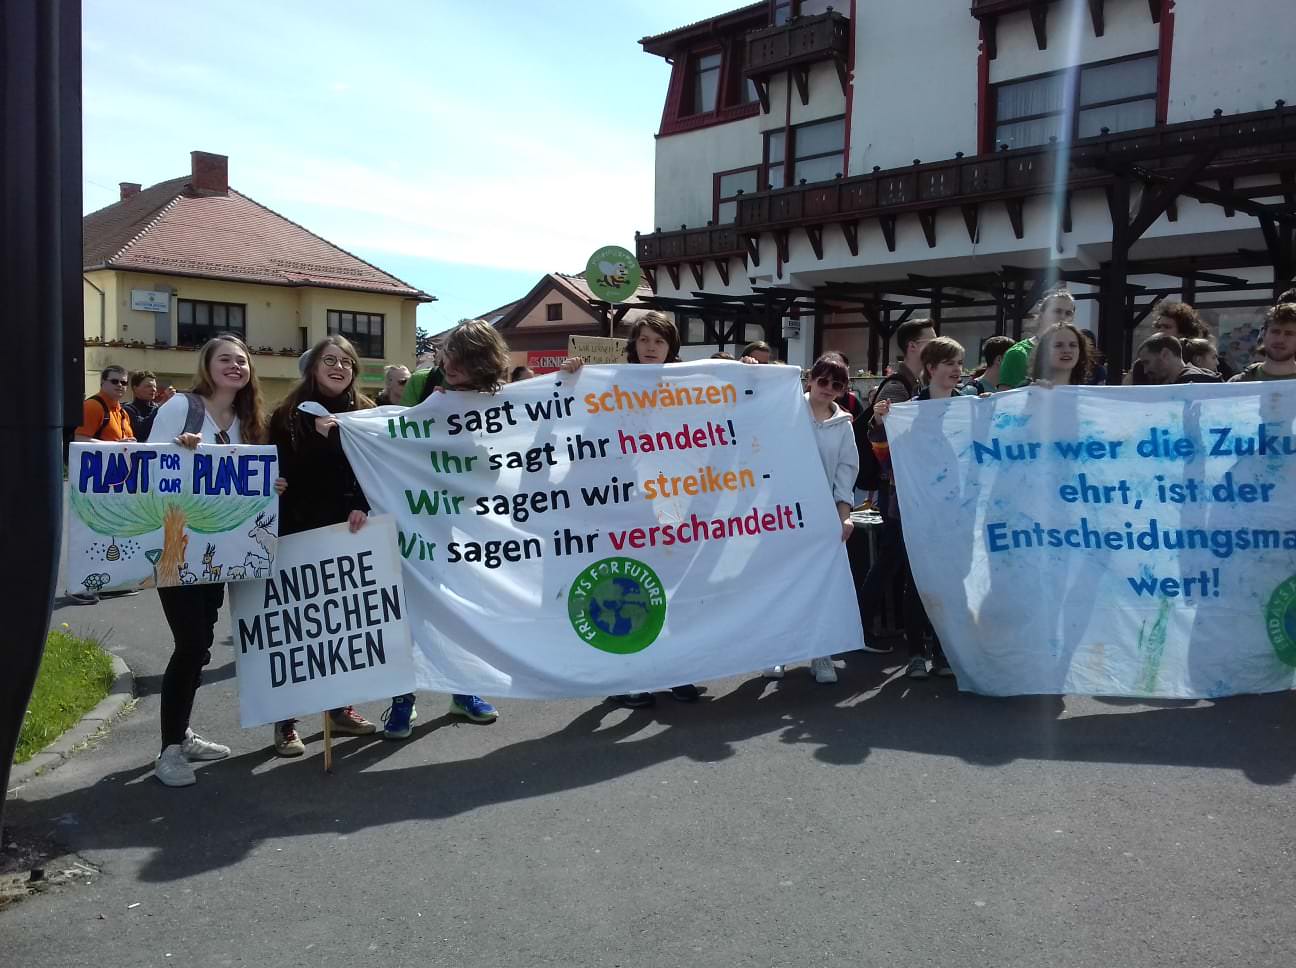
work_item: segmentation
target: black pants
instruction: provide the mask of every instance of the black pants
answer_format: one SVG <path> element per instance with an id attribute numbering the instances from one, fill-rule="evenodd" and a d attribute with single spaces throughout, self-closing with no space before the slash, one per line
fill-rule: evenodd
<path id="1" fill-rule="evenodd" d="M 934 643 L 933 660 L 943 660 L 943 652 L 929 620 L 912 576 L 900 520 L 888 517 L 883 519 L 878 538 L 877 557 L 857 592 L 862 624 L 867 635 L 898 575 L 902 575 L 903 589 L 901 608 L 904 634 L 911 659 L 915 657 L 926 657 L 925 637 L 929 632 Z"/>
<path id="2" fill-rule="evenodd" d="M 214 629 L 224 597 L 224 583 L 158 588 L 159 598 L 174 640 L 174 649 L 163 678 L 161 694 L 161 727 L 162 747 L 182 743 L 188 728 L 196 692 L 201 682 L 202 669 L 211 659 L 210 651 L 214 641 Z"/>

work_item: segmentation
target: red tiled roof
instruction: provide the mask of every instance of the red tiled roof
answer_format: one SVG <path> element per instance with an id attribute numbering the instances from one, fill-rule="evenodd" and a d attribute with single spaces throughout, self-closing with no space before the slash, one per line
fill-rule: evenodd
<path id="1" fill-rule="evenodd" d="M 83 219 L 83 261 L 85 270 L 109 268 L 287 286 L 311 286 L 383 293 L 430 302 L 434 298 L 329 242 L 279 214 L 230 188 L 228 194 L 194 194 L 187 176 L 165 181 L 91 214 Z"/>

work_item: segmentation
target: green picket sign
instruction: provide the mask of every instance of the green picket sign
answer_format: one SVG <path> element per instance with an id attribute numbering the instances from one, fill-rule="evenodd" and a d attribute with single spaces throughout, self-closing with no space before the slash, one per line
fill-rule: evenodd
<path id="1" fill-rule="evenodd" d="M 634 255 L 626 249 L 616 246 L 606 246 L 594 252 L 588 260 L 584 278 L 597 299 L 612 303 L 622 302 L 635 294 L 642 278 L 642 271 Z"/>

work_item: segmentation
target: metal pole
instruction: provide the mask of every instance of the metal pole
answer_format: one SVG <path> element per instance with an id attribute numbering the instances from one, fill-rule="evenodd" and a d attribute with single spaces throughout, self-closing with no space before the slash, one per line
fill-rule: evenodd
<path id="1" fill-rule="evenodd" d="M 22 407 L 0 411 L 0 449 L 11 472 L 0 477 L 1 528 L 14 553 L 0 556 L 0 583 L 15 594 L 6 618 L 5 646 L 0 655 L 0 791 L 7 789 L 12 756 L 42 656 L 56 579 L 60 548 L 62 497 L 61 440 L 65 414 L 77 412 L 83 387 L 81 267 L 81 21 L 79 0 L 6 0 L 0 7 L 0 104 L 0 144 L 0 278 L 9 301 L 8 316 L 23 323 L 7 328 L 9 350 L 14 372 L 45 375 L 25 388 Z"/>

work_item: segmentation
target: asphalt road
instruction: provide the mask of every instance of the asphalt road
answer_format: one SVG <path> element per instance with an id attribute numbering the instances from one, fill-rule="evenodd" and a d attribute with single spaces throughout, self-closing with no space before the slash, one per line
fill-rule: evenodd
<path id="1" fill-rule="evenodd" d="M 232 656 L 224 623 L 193 721 L 200 731 L 235 747 L 231 759 L 200 767 L 197 786 L 173 791 L 150 778 L 158 741 L 156 692 L 170 644 L 155 594 L 60 610 L 53 619 L 102 636 L 135 669 L 144 698 L 101 744 L 25 788 L 9 804 L 7 820 L 25 837 L 53 836 L 103 872 L 87 881 L 36 896 L 0 914 L 0 962 L 7 966 L 401 966 L 890 965 L 1291 965 L 1296 958 L 1293 776 L 1296 772 L 1296 696 L 1287 694 L 1207 702 L 1150 704 L 1074 698 L 989 699 L 960 694 L 950 682 L 898 679 L 899 662 L 852 653 L 836 686 L 817 686 L 802 665 L 777 684 L 751 677 L 710 683 L 708 699 L 691 707 L 661 696 L 655 709 L 631 712 L 587 702 L 501 702 L 501 721 L 485 728 L 446 720 L 446 697 L 421 695 L 415 737 L 402 745 L 368 737 L 340 740 L 335 775 L 323 775 L 317 725 L 302 760 L 277 761 L 268 750 L 269 729 L 238 730 Z"/>

